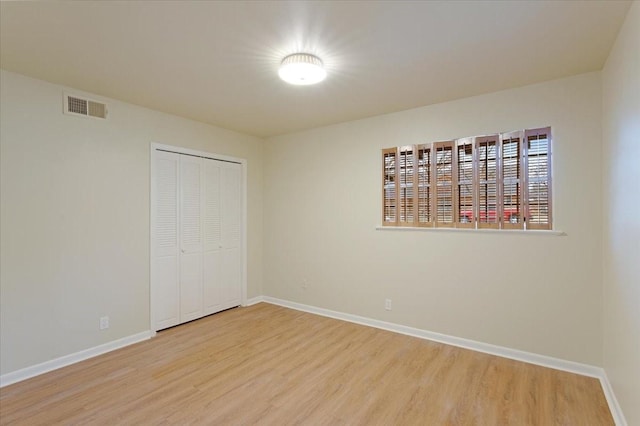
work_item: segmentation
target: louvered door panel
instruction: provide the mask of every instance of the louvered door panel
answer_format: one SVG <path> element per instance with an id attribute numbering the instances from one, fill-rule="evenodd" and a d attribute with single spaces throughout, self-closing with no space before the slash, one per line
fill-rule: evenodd
<path id="1" fill-rule="evenodd" d="M 525 142 L 524 146 L 526 163 L 526 173 L 528 185 L 526 195 L 526 206 L 527 212 L 526 225 L 528 229 L 551 229 L 552 218 L 551 213 L 551 140 L 550 127 L 545 129 L 527 130 L 525 134 Z"/>
<path id="2" fill-rule="evenodd" d="M 180 159 L 180 232 L 181 251 L 180 256 L 180 321 L 184 322 L 201 317 L 203 312 L 202 287 L 202 250 L 203 246 L 202 229 L 202 213 L 203 195 L 201 182 L 202 176 L 202 158 L 182 155 Z"/>
<path id="3" fill-rule="evenodd" d="M 221 170 L 222 236 L 222 271 L 221 275 L 222 291 L 222 303 L 224 309 L 240 305 L 241 299 L 242 267 L 241 246 L 242 232 L 241 228 L 242 218 L 242 200 L 241 196 L 242 182 L 241 165 L 232 163 L 223 163 Z"/>
<path id="4" fill-rule="evenodd" d="M 498 144 L 499 138 L 497 134 L 493 136 L 481 137 L 476 138 L 477 172 L 477 200 L 478 210 L 477 214 L 478 228 L 499 228 L 500 218 L 498 198 L 499 193 L 498 170 Z"/>
<path id="5" fill-rule="evenodd" d="M 241 180 L 240 165 L 227 162 L 222 170 L 222 242 L 224 248 L 235 248 L 240 246 L 241 232 L 240 223 L 241 225 Z"/>
<path id="6" fill-rule="evenodd" d="M 155 180 L 153 189 L 154 235 L 151 273 L 154 284 L 153 302 L 156 308 L 154 314 L 154 329 L 157 330 L 173 326 L 179 323 L 179 305 L 178 260 L 179 251 L 178 238 L 178 172 L 179 156 L 173 153 L 157 152 L 155 158 Z"/>
<path id="7" fill-rule="evenodd" d="M 204 212 L 203 216 L 204 236 L 204 251 L 208 251 L 220 249 L 222 244 L 222 232 L 221 228 L 222 224 L 221 203 L 221 168 L 220 166 L 221 162 L 213 160 L 204 159 L 204 178 L 203 182 L 204 198 Z"/>
<path id="8" fill-rule="evenodd" d="M 158 257 L 169 256 L 176 256 L 178 249 L 178 168 L 179 158 L 177 154 L 160 152 L 156 156 L 156 176 L 155 233 L 155 252 Z"/>
<path id="9" fill-rule="evenodd" d="M 435 171 L 435 225 L 439 227 L 454 227 L 455 198 L 454 193 L 455 162 L 454 164 L 454 141 L 450 142 L 442 142 L 434 143 L 435 159 L 434 163 Z"/>
<path id="10" fill-rule="evenodd" d="M 202 266 L 202 253 L 191 253 L 189 254 L 182 254 L 180 262 L 180 321 L 181 323 L 193 320 L 203 316 Z"/>
<path id="11" fill-rule="evenodd" d="M 221 275 L 222 263 L 221 253 L 222 245 L 222 229 L 221 176 L 221 162 L 213 160 L 205 159 L 203 163 L 204 172 L 203 179 L 204 205 L 203 222 L 203 304 L 204 316 L 222 310 L 222 279 Z"/>
<path id="12" fill-rule="evenodd" d="M 196 157 L 186 156 L 180 156 L 180 174 L 181 182 L 180 187 L 181 199 L 180 210 L 181 218 L 180 225 L 181 249 L 183 253 L 202 252 L 201 214 L 202 198 L 201 183 L 202 159 Z"/>

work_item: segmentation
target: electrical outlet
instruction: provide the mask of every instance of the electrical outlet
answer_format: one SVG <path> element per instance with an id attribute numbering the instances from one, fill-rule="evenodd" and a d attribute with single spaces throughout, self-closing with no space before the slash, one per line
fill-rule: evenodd
<path id="1" fill-rule="evenodd" d="M 392 303 L 391 299 L 385 299 L 385 310 L 389 310 L 388 311 L 392 310 Z"/>
<path id="2" fill-rule="evenodd" d="M 302 281 L 301 288 L 304 290 L 306 290 L 308 286 L 308 284 L 307 279 L 303 279 Z"/>
<path id="3" fill-rule="evenodd" d="M 109 317 L 107 316 L 105 316 L 100 318 L 100 330 L 104 330 L 109 328 Z"/>

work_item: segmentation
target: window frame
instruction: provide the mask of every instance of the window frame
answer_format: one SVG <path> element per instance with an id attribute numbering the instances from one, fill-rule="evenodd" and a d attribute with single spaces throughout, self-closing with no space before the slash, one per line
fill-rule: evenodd
<path id="1" fill-rule="evenodd" d="M 432 160 L 434 173 L 432 174 L 434 191 L 432 196 L 434 213 L 433 215 L 434 227 L 444 227 L 451 228 L 455 227 L 455 213 L 457 209 L 456 194 L 456 181 L 457 169 L 455 152 L 456 148 L 455 140 L 436 142 L 432 144 Z M 452 182 L 448 185 L 439 185 L 438 178 L 438 149 L 445 151 L 451 149 L 451 169 L 450 174 Z M 451 188 L 451 221 L 439 220 L 439 198 L 440 193 L 446 195 L 445 191 L 438 188 L 445 188 L 448 186 Z M 443 216 L 447 213 L 444 211 Z"/>
<path id="2" fill-rule="evenodd" d="M 382 171 L 382 185 L 383 189 L 382 200 L 382 210 L 383 226 L 398 226 L 398 193 L 396 185 L 397 185 L 398 153 L 398 148 L 387 148 L 382 151 L 383 156 Z M 387 176 L 391 176 L 387 172 L 387 164 L 386 160 L 389 156 L 393 156 L 393 169 L 394 171 L 392 184 L 387 182 Z M 386 193 L 388 189 L 387 185 L 393 185 L 394 191 L 394 197 L 387 197 Z M 387 207 L 393 212 L 393 216 L 387 214 Z M 391 200 L 393 201 L 392 205 L 387 205 L 387 200 Z M 387 220 L 387 219 L 393 217 L 393 220 Z"/>
<path id="3" fill-rule="evenodd" d="M 477 215 L 477 183 L 475 175 L 476 151 L 474 144 L 474 138 L 462 138 L 455 141 L 456 184 L 455 186 L 456 194 L 455 198 L 456 202 L 455 220 L 456 228 L 470 228 L 474 229 Z M 462 146 L 466 147 L 468 144 L 471 148 L 471 205 L 469 221 L 463 220 L 462 217 L 467 217 L 467 215 L 461 216 L 461 210 L 460 200 L 461 196 L 461 185 L 465 185 L 460 183 L 460 147 Z"/>
<path id="4" fill-rule="evenodd" d="M 496 229 L 500 228 L 502 215 L 501 209 L 500 188 L 500 154 L 499 134 L 491 135 L 476 137 L 474 139 L 475 158 L 474 177 L 477 190 L 476 197 L 476 210 L 477 214 L 475 220 L 477 229 Z M 489 147 L 492 142 L 495 148 L 495 171 L 494 169 L 495 178 L 491 180 L 489 178 L 483 179 L 480 178 L 480 153 L 482 144 L 486 144 L 486 160 L 489 164 Z M 482 221 L 482 213 L 480 204 L 481 194 L 481 185 L 486 185 L 487 187 L 485 198 L 487 199 L 486 206 L 490 206 L 488 201 L 489 197 L 489 185 L 495 185 L 495 197 L 494 222 L 489 222 L 487 216 L 490 216 L 489 209 L 485 209 L 485 221 Z"/>
<path id="5" fill-rule="evenodd" d="M 414 155 L 416 163 L 415 167 L 417 183 L 416 184 L 416 199 L 414 203 L 417 209 L 415 218 L 418 220 L 414 224 L 414 226 L 425 227 L 434 227 L 435 222 L 434 215 L 433 181 L 434 173 L 433 150 L 432 144 L 420 144 L 415 146 Z M 428 188 L 427 193 L 428 204 L 426 209 L 427 213 L 427 220 L 421 222 L 421 192 L 420 187 L 421 183 L 420 178 L 421 178 L 420 157 L 422 151 L 428 151 L 428 159 L 427 166 L 423 169 L 427 172 L 428 180 L 426 184 Z"/>
<path id="6" fill-rule="evenodd" d="M 524 131 L 519 130 L 511 132 L 500 134 L 500 153 L 501 161 L 500 181 L 501 189 L 500 198 L 502 225 L 502 229 L 518 229 L 523 230 L 525 222 L 526 214 L 524 198 L 524 169 L 523 165 L 524 159 L 523 149 Z M 515 182 L 518 186 L 517 195 L 517 200 L 516 204 L 511 203 L 510 205 L 516 205 L 518 210 L 518 222 L 514 223 L 507 219 L 504 211 L 505 205 L 505 195 L 506 179 L 504 175 L 506 167 L 505 164 L 505 153 L 504 151 L 505 141 L 509 141 L 510 144 L 513 139 L 517 139 L 516 145 L 518 150 L 517 154 L 514 158 L 516 159 L 517 177 Z"/>
<path id="7" fill-rule="evenodd" d="M 396 157 L 396 194 L 397 220 L 398 226 L 413 226 L 416 218 L 416 198 L 415 194 L 417 186 L 416 171 L 416 164 L 415 157 L 416 147 L 412 145 L 399 146 Z M 406 178 L 410 168 L 411 172 L 411 176 L 409 180 Z M 405 195 L 409 190 L 412 194 L 410 198 Z M 409 216 L 413 219 L 411 221 L 407 220 Z M 409 198 L 411 201 L 409 204 Z"/>
<path id="8" fill-rule="evenodd" d="M 552 127 L 543 128 L 519 130 L 510 132 L 388 148 L 382 150 L 383 159 L 382 226 L 475 229 L 523 230 L 553 230 Z M 531 154 L 531 159 L 546 155 L 546 161 L 534 163 L 547 174 L 536 179 L 536 184 L 544 186 L 547 195 L 545 208 L 544 198 L 538 198 L 538 211 L 543 210 L 547 219 L 547 223 L 532 223 L 530 200 L 529 155 L 530 141 L 542 136 L 547 140 L 546 153 Z M 481 185 L 495 185 L 495 221 L 491 222 L 481 220 L 480 202 L 481 198 Z M 481 146 L 495 145 L 495 178 L 488 181 L 480 176 Z M 402 166 L 400 162 L 403 153 L 411 152 L 411 179 L 404 181 L 405 189 L 401 187 Z M 468 211 L 467 204 L 462 205 L 462 185 L 471 185 L 471 222 L 464 220 L 463 210 Z M 393 155 L 395 163 L 393 184 L 394 198 L 388 198 L 388 174 L 385 159 Z M 462 184 L 461 169 L 469 164 L 468 158 L 462 159 L 460 149 L 465 146 L 464 156 L 468 156 L 467 147 L 471 145 L 472 180 L 465 179 Z M 450 164 L 438 163 L 439 154 L 444 151 L 451 151 Z M 507 143 L 516 143 L 517 154 L 507 157 L 504 150 Z M 507 208 L 516 208 L 519 221 L 513 222 L 506 218 Z M 516 193 L 511 195 L 511 201 L 515 196 L 515 202 L 505 203 L 506 190 L 516 185 Z M 401 205 L 410 206 L 412 218 L 406 213 L 401 221 Z M 395 220 L 387 220 L 390 205 L 395 204 Z M 516 168 L 516 175 L 505 176 L 506 167 Z M 423 167 L 424 152 L 428 152 L 427 168 Z M 404 163 L 404 177 L 409 171 L 409 163 Z M 485 208 L 485 218 L 490 215 L 491 208 Z M 464 198 L 468 202 L 469 192 L 467 188 Z M 509 165 L 504 165 L 507 158 L 511 159 Z M 428 187 L 425 198 L 422 189 Z M 407 199 L 406 194 L 411 194 L 411 201 Z M 422 207 L 426 202 L 426 212 Z"/>
<path id="9" fill-rule="evenodd" d="M 532 230 L 553 230 L 553 210 L 552 206 L 553 202 L 553 193 L 552 188 L 553 184 L 552 177 L 552 135 L 550 126 L 545 128 L 531 129 L 525 130 L 522 145 L 524 161 L 523 171 L 525 180 L 523 201 L 525 202 L 525 228 Z M 542 224 L 538 223 L 532 223 L 531 218 L 530 191 L 529 187 L 531 183 L 528 176 L 530 157 L 529 152 L 530 148 L 529 143 L 529 138 L 535 136 L 539 137 L 542 135 L 546 136 L 547 142 L 546 162 L 547 178 L 547 223 Z"/>

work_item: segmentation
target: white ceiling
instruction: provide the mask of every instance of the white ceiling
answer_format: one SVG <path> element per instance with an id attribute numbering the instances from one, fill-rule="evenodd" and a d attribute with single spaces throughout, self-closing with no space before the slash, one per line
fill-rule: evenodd
<path id="1" fill-rule="evenodd" d="M 247 2 L 150 2 L 104 2 L 1 2 L 0 7 L 0 64 L 4 69 L 238 131 L 264 137 L 426 105 L 601 69 L 631 3 L 626 1 L 495 1 Z M 322 57 L 330 75 L 317 86 L 295 87 L 278 79 L 277 70 L 282 57 L 297 51 L 306 51 Z"/>

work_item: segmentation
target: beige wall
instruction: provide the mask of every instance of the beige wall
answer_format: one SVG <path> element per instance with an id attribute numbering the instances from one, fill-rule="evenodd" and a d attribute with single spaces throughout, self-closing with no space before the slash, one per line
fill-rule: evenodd
<path id="1" fill-rule="evenodd" d="M 597 365 L 602 364 L 602 271 L 601 248 L 602 229 L 601 194 L 601 81 L 599 72 L 554 81 L 268 139 L 265 148 L 264 290 L 266 295 L 573 361 Z M 553 127 L 554 145 L 553 171 L 555 228 L 566 232 L 568 236 L 525 234 L 383 231 L 374 229 L 381 221 L 381 148 L 543 126 Z M 393 311 L 384 311 L 384 298 L 393 299 Z"/>
<path id="2" fill-rule="evenodd" d="M 149 168 L 150 142 L 157 142 L 248 159 L 248 297 L 262 294 L 262 176 L 263 140 L 108 99 L 110 113 L 107 121 L 73 117 L 62 113 L 62 87 L 3 71 L 1 77 L 1 278 L 0 282 L 1 320 L 1 374 L 7 373 L 149 329 Z M 110 315 L 111 329 L 102 332 L 97 329 L 101 315 Z"/>
<path id="3" fill-rule="evenodd" d="M 604 186 L 604 237 L 603 241 L 604 273 L 604 367 L 629 425 L 640 425 L 640 222 L 638 217 L 640 208 L 640 3 L 635 2 L 628 13 L 625 23 L 611 52 L 603 72 L 603 130 Z"/>

